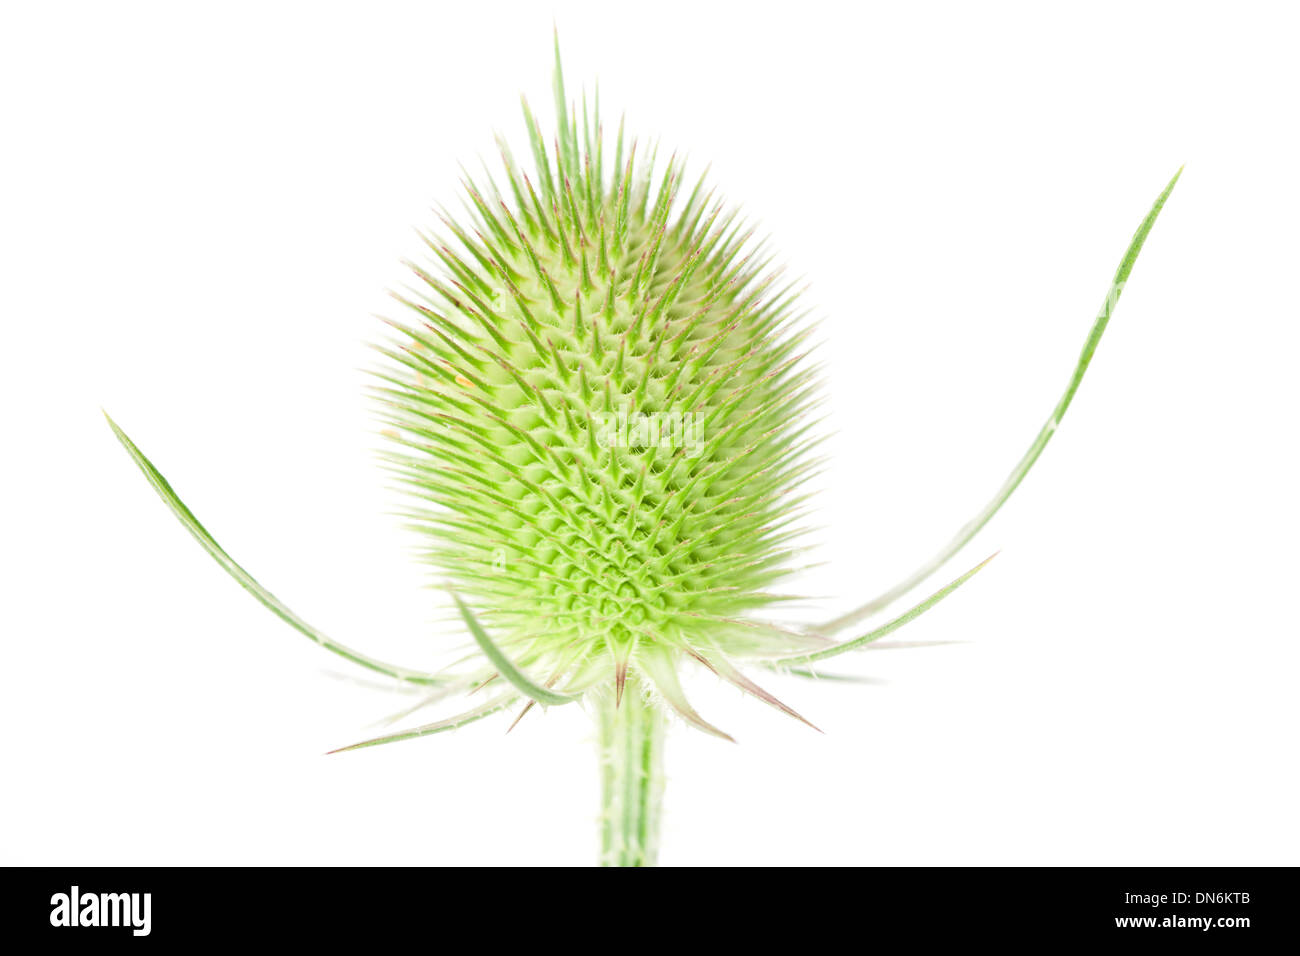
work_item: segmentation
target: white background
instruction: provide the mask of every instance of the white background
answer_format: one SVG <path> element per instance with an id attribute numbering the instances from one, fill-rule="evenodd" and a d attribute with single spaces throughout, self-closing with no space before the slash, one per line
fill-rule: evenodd
<path id="1" fill-rule="evenodd" d="M 819 508 L 825 566 L 801 584 L 832 612 L 884 588 L 930 554 L 992 494 L 1056 401 L 1126 243 L 1160 189 L 1183 162 L 1187 171 L 1150 238 L 1079 398 L 1034 473 L 952 573 L 1001 548 L 998 561 L 904 636 L 966 644 L 858 655 L 835 664 L 881 683 L 844 686 L 774 677 L 771 688 L 827 731 L 823 737 L 708 679 L 690 682 L 699 710 L 739 738 L 737 747 L 675 727 L 670 742 L 664 864 L 1297 864 L 1296 357 L 1300 350 L 1296 18 L 1285 5 L 1041 4 L 426 4 L 9 5 L 0 19 L 0 266 L 3 450 L 0 862 L 49 864 L 242 863 L 586 864 L 595 858 L 596 781 L 589 719 L 575 707 L 531 717 L 507 738 L 499 719 L 436 738 L 324 758 L 409 699 L 337 678 L 354 673 L 273 618 L 226 577 L 167 512 L 103 425 L 109 408 L 229 551 L 297 611 L 338 638 L 384 658 L 431 667 L 462 643 L 392 517 L 363 386 L 378 323 L 435 202 L 456 203 L 457 164 L 491 152 L 493 128 L 520 142 L 517 92 L 548 108 L 552 15 L 561 29 L 571 89 L 598 76 L 609 124 L 626 107 L 630 130 L 682 147 L 767 229 L 792 272 L 808 276 L 822 326 L 834 439 Z"/>

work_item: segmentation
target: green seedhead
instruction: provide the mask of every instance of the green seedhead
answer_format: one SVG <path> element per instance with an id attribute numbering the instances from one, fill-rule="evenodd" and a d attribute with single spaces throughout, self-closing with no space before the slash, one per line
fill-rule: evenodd
<path id="1" fill-rule="evenodd" d="M 792 630 L 763 620 L 799 557 L 804 482 L 815 470 L 817 368 L 808 360 L 810 326 L 794 285 L 783 282 L 737 210 L 718 199 L 703 176 L 688 180 L 675 155 L 656 170 L 656 152 L 619 132 L 607 143 L 597 105 L 567 99 L 557 53 L 554 90 L 558 129 L 550 140 L 524 103 L 532 165 L 526 171 L 501 142 L 501 174 L 464 181 L 465 215 L 443 214 L 409 289 L 395 296 L 404 313 L 384 343 L 374 391 L 389 425 L 388 465 L 410 495 L 408 515 L 478 650 L 462 667 L 431 674 L 386 664 L 338 644 L 288 610 L 226 554 L 124 432 L 109 424 L 156 489 L 210 554 L 271 611 L 329 650 L 392 678 L 428 687 L 428 704 L 456 692 L 480 691 L 478 706 L 458 715 L 342 748 L 348 750 L 443 732 L 501 711 L 515 710 L 515 724 L 534 707 L 584 702 L 597 724 L 602 764 L 602 863 L 643 866 L 656 860 L 665 715 L 730 741 L 686 700 L 678 675 L 698 666 L 793 717 L 808 722 L 753 681 L 756 667 L 810 675 L 809 665 L 881 639 L 938 603 L 988 563 L 982 562 L 907 611 L 844 642 L 833 638 L 913 590 L 961 549 L 1007 500 L 1054 434 L 1078 387 L 1134 262 L 1177 176 L 1160 196 L 1129 247 L 1066 391 L 1042 430 L 994 498 L 934 559 L 883 595 L 824 625 Z"/>

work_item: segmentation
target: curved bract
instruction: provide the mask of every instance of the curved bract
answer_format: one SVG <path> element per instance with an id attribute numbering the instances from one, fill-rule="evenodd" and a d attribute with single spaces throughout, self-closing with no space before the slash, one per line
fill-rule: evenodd
<path id="1" fill-rule="evenodd" d="M 453 682 L 451 678 L 401 667 L 377 660 L 337 642 L 303 620 L 257 581 L 222 548 L 182 501 L 162 474 L 106 412 L 105 417 L 112 431 L 165 503 L 205 550 L 243 587 L 274 614 L 304 635 L 326 649 L 360 666 L 401 681 L 422 685 L 438 686 Z"/>
<path id="2" fill-rule="evenodd" d="M 855 609 L 820 626 L 816 631 L 823 635 L 831 635 L 871 616 L 911 591 L 940 569 L 970 542 L 1001 508 L 1024 479 L 1056 432 L 1085 375 L 1148 235 L 1182 173 L 1181 167 L 1159 196 L 1134 235 L 1112 281 L 1065 390 L 1038 434 L 989 502 L 973 518 L 960 528 L 948 544 L 923 565 L 890 589 Z"/>

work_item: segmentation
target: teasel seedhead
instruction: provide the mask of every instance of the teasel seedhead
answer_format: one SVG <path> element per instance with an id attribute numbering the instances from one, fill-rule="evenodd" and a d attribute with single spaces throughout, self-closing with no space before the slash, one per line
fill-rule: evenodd
<path id="1" fill-rule="evenodd" d="M 688 180 L 676 154 L 656 170 L 656 151 L 625 137 L 623 123 L 607 146 L 598 98 L 567 99 L 557 44 L 554 91 L 558 130 L 548 141 L 527 102 L 522 107 L 533 163 L 527 172 L 500 139 L 501 173 L 464 177 L 465 215 L 440 214 L 441 228 L 422 236 L 428 252 L 412 286 L 394 296 L 405 309 L 382 353 L 374 387 L 392 443 L 386 462 L 411 499 L 406 515 L 478 649 L 447 670 L 432 673 L 388 664 L 337 642 L 287 608 L 226 553 L 134 443 L 109 419 L 114 432 L 159 494 L 204 548 L 249 592 L 296 630 L 349 661 L 428 691 L 411 712 L 459 691 L 482 695 L 476 707 L 452 717 L 360 742 L 347 750 L 449 731 L 520 703 L 515 723 L 535 706 L 590 700 L 599 724 L 604 765 L 619 767 L 604 783 L 605 858 L 624 863 L 653 861 L 662 711 L 671 711 L 699 730 L 728 737 L 697 713 L 682 691 L 680 670 L 697 665 L 799 720 L 805 720 L 752 680 L 754 666 L 811 677 L 822 660 L 873 645 L 943 600 L 988 563 L 988 558 L 899 615 L 848 640 L 834 639 L 915 589 L 968 544 L 1013 493 L 1053 437 L 1094 355 L 1136 259 L 1182 170 L 1161 193 L 1128 246 L 1064 392 L 1035 439 L 992 498 L 931 560 L 878 597 L 822 625 L 794 628 L 762 620 L 803 552 L 805 484 L 816 471 L 818 370 L 809 357 L 813 327 L 796 283 L 783 280 L 745 218 L 716 196 L 705 173 Z"/>
<path id="2" fill-rule="evenodd" d="M 409 312 L 389 345 L 378 391 L 396 448 L 387 460 L 417 505 L 407 515 L 425 538 L 424 553 L 515 667 L 570 697 L 602 689 L 621 697 L 629 677 L 696 727 L 720 734 L 685 702 L 675 674 L 691 658 L 735 681 L 737 659 L 785 657 L 818 644 L 805 635 L 754 620 L 755 613 L 787 598 L 772 591 L 800 551 L 802 486 L 815 469 L 817 369 L 809 359 L 811 325 L 794 282 L 783 281 L 744 219 L 697 177 L 685 187 L 683 164 L 674 156 L 657 173 L 654 150 L 625 139 L 622 122 L 608 156 L 599 111 L 567 101 L 557 55 L 554 91 L 559 131 L 548 145 L 526 100 L 522 106 L 533 158 L 532 171 L 522 170 L 501 140 L 501 180 L 464 178 L 466 218 L 442 217 L 442 230 L 425 236 L 430 263 L 411 265 L 418 286 L 395 296 Z"/>

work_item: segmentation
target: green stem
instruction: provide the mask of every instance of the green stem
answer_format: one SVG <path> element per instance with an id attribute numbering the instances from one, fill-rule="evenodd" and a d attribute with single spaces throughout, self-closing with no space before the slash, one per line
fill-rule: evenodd
<path id="1" fill-rule="evenodd" d="M 602 788 L 601 843 L 601 866 L 654 866 L 657 858 L 663 785 L 662 755 L 666 720 L 661 711 L 644 699 L 639 686 L 629 679 L 620 705 L 616 707 L 612 698 L 601 702 L 599 714 L 599 748 Z"/>

